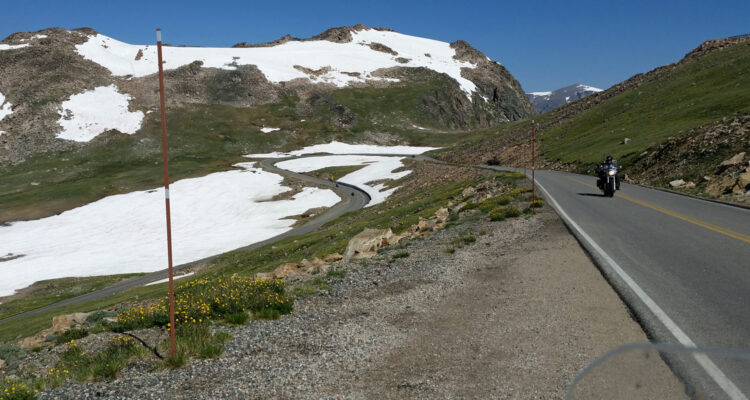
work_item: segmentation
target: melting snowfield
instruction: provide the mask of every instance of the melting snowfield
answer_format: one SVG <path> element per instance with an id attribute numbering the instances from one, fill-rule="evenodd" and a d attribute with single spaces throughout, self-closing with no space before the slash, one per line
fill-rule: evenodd
<path id="1" fill-rule="evenodd" d="M 257 154 L 249 154 L 244 157 L 251 158 L 283 158 L 287 157 L 321 153 L 338 154 L 382 154 L 405 155 L 414 155 L 421 154 L 428 151 L 439 149 L 434 147 L 391 146 L 386 146 L 359 144 L 349 144 L 335 141 L 329 142 L 331 143 L 308 146 L 302 149 L 284 153 L 282 152 L 277 152 Z"/>
<path id="2" fill-rule="evenodd" d="M 134 134 L 141 126 L 145 114 L 141 111 L 129 112 L 128 106 L 131 95 L 119 93 L 115 85 L 100 87 L 74 95 L 62 103 L 61 118 L 56 122 L 64 128 L 57 136 L 58 138 L 82 142 L 88 142 L 100 134 L 110 129 L 114 129 L 127 134 Z"/>
<path id="3" fill-rule="evenodd" d="M 357 186 L 367 192 L 371 199 L 367 206 L 376 205 L 386 200 L 398 187 L 384 190 L 385 185 L 381 183 L 373 184 L 371 182 L 387 179 L 394 180 L 409 175 L 411 171 L 392 172 L 403 166 L 399 157 L 370 156 L 362 155 L 333 155 L 331 156 L 307 157 L 284 161 L 276 164 L 277 167 L 296 172 L 307 172 L 329 167 L 363 165 L 365 167 L 337 179 L 338 181 Z"/>
<path id="4" fill-rule="evenodd" d="M 12 114 L 12 105 L 9 101 L 7 102 L 5 101 L 5 97 L 1 92 L 0 94 L 0 121 L 1 121 L 7 116 L 11 114 Z M 4 134 L 5 132 L 1 130 L 0 131 L 0 135 Z"/>
<path id="5" fill-rule="evenodd" d="M 33 221 L 18 222 L 0 228 L 0 257 L 22 256 L 0 263 L 0 296 L 6 296 L 39 280 L 76 276 L 89 276 L 158 271 L 167 267 L 163 189 L 111 196 L 55 216 Z M 177 265 L 221 253 L 272 237 L 289 230 L 294 220 L 281 218 L 302 213 L 310 208 L 331 206 L 341 200 L 333 191 L 308 187 L 289 200 L 269 201 L 275 195 L 290 190 L 280 185 L 283 177 L 252 167 L 253 163 L 237 164 L 243 169 L 211 174 L 203 177 L 178 181 L 170 185 L 173 237 L 174 261 Z"/>
<path id="6" fill-rule="evenodd" d="M 299 42 L 292 41 L 271 47 L 231 48 L 163 47 L 163 56 L 165 69 L 173 69 L 200 60 L 205 68 L 235 69 L 238 65 L 256 65 L 271 83 L 287 82 L 297 78 L 306 78 L 316 83 L 324 82 L 343 87 L 352 82 L 363 82 L 369 80 L 390 80 L 372 75 L 376 70 L 393 67 L 425 67 L 448 75 L 457 81 L 469 99 L 476 88 L 475 84 L 461 75 L 461 68 L 477 68 L 474 64 L 454 59 L 456 53 L 449 43 L 391 32 L 370 29 L 352 32 L 353 41 L 346 43 L 336 43 L 324 40 Z M 78 53 L 110 70 L 113 75 L 140 77 L 157 73 L 156 45 L 144 46 L 127 44 L 103 35 L 89 36 L 89 41 L 76 46 Z M 375 43 L 385 45 L 397 54 L 375 50 L 369 47 Z"/>

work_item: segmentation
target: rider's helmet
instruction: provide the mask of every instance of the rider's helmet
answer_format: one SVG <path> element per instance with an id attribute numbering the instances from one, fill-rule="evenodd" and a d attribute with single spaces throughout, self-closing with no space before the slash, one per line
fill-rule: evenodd
<path id="1" fill-rule="evenodd" d="M 607 155 L 609 156 L 606 156 L 605 161 L 606 164 L 612 164 L 613 162 L 613 157 L 611 155 Z"/>

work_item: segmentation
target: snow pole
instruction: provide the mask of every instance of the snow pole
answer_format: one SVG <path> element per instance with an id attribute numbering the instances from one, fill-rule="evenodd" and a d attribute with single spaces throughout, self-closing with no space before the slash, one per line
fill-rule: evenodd
<path id="1" fill-rule="evenodd" d="M 535 214 L 534 208 L 535 206 L 535 122 L 533 119 L 531 122 L 531 160 L 532 182 L 532 194 L 531 209 L 532 215 Z"/>
<path id="2" fill-rule="evenodd" d="M 166 217 L 168 257 L 168 277 L 169 281 L 168 292 L 169 308 L 170 354 L 173 358 L 176 354 L 175 337 L 175 307 L 174 294 L 173 271 L 173 263 L 171 233 L 170 198 L 169 185 L 168 157 L 165 106 L 165 96 L 163 71 L 161 31 L 158 27 L 156 30 L 157 36 L 158 72 L 159 77 L 160 99 L 162 145 L 165 195 Z"/>

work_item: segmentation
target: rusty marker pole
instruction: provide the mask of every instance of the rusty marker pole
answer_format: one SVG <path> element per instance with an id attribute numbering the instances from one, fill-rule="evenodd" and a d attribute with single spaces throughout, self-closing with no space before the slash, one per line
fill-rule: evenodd
<path id="1" fill-rule="evenodd" d="M 173 358 L 176 352 L 175 345 L 175 308 L 173 278 L 173 264 L 171 234 L 170 201 L 167 141 L 165 108 L 165 96 L 163 70 L 161 30 L 157 28 L 157 42 L 158 64 L 160 97 L 163 160 L 166 214 L 168 257 L 168 266 L 169 288 L 168 297 L 169 301 L 170 335 L 170 353 Z"/>
<path id="2" fill-rule="evenodd" d="M 531 167 L 532 171 L 532 195 L 531 210 L 533 216 L 535 213 L 534 207 L 535 197 L 535 123 L 533 119 L 531 122 L 531 147 L 532 163 Z"/>

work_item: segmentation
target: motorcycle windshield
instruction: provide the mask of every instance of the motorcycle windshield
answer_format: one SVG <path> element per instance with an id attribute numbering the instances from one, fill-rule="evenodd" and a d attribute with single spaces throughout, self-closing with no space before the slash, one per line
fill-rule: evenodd
<path id="1" fill-rule="evenodd" d="M 612 350 L 587 366 L 573 379 L 568 388 L 566 399 L 576 400 L 590 399 L 747 399 L 750 394 L 750 350 L 693 348 L 671 344 L 645 343 L 634 343 Z"/>

